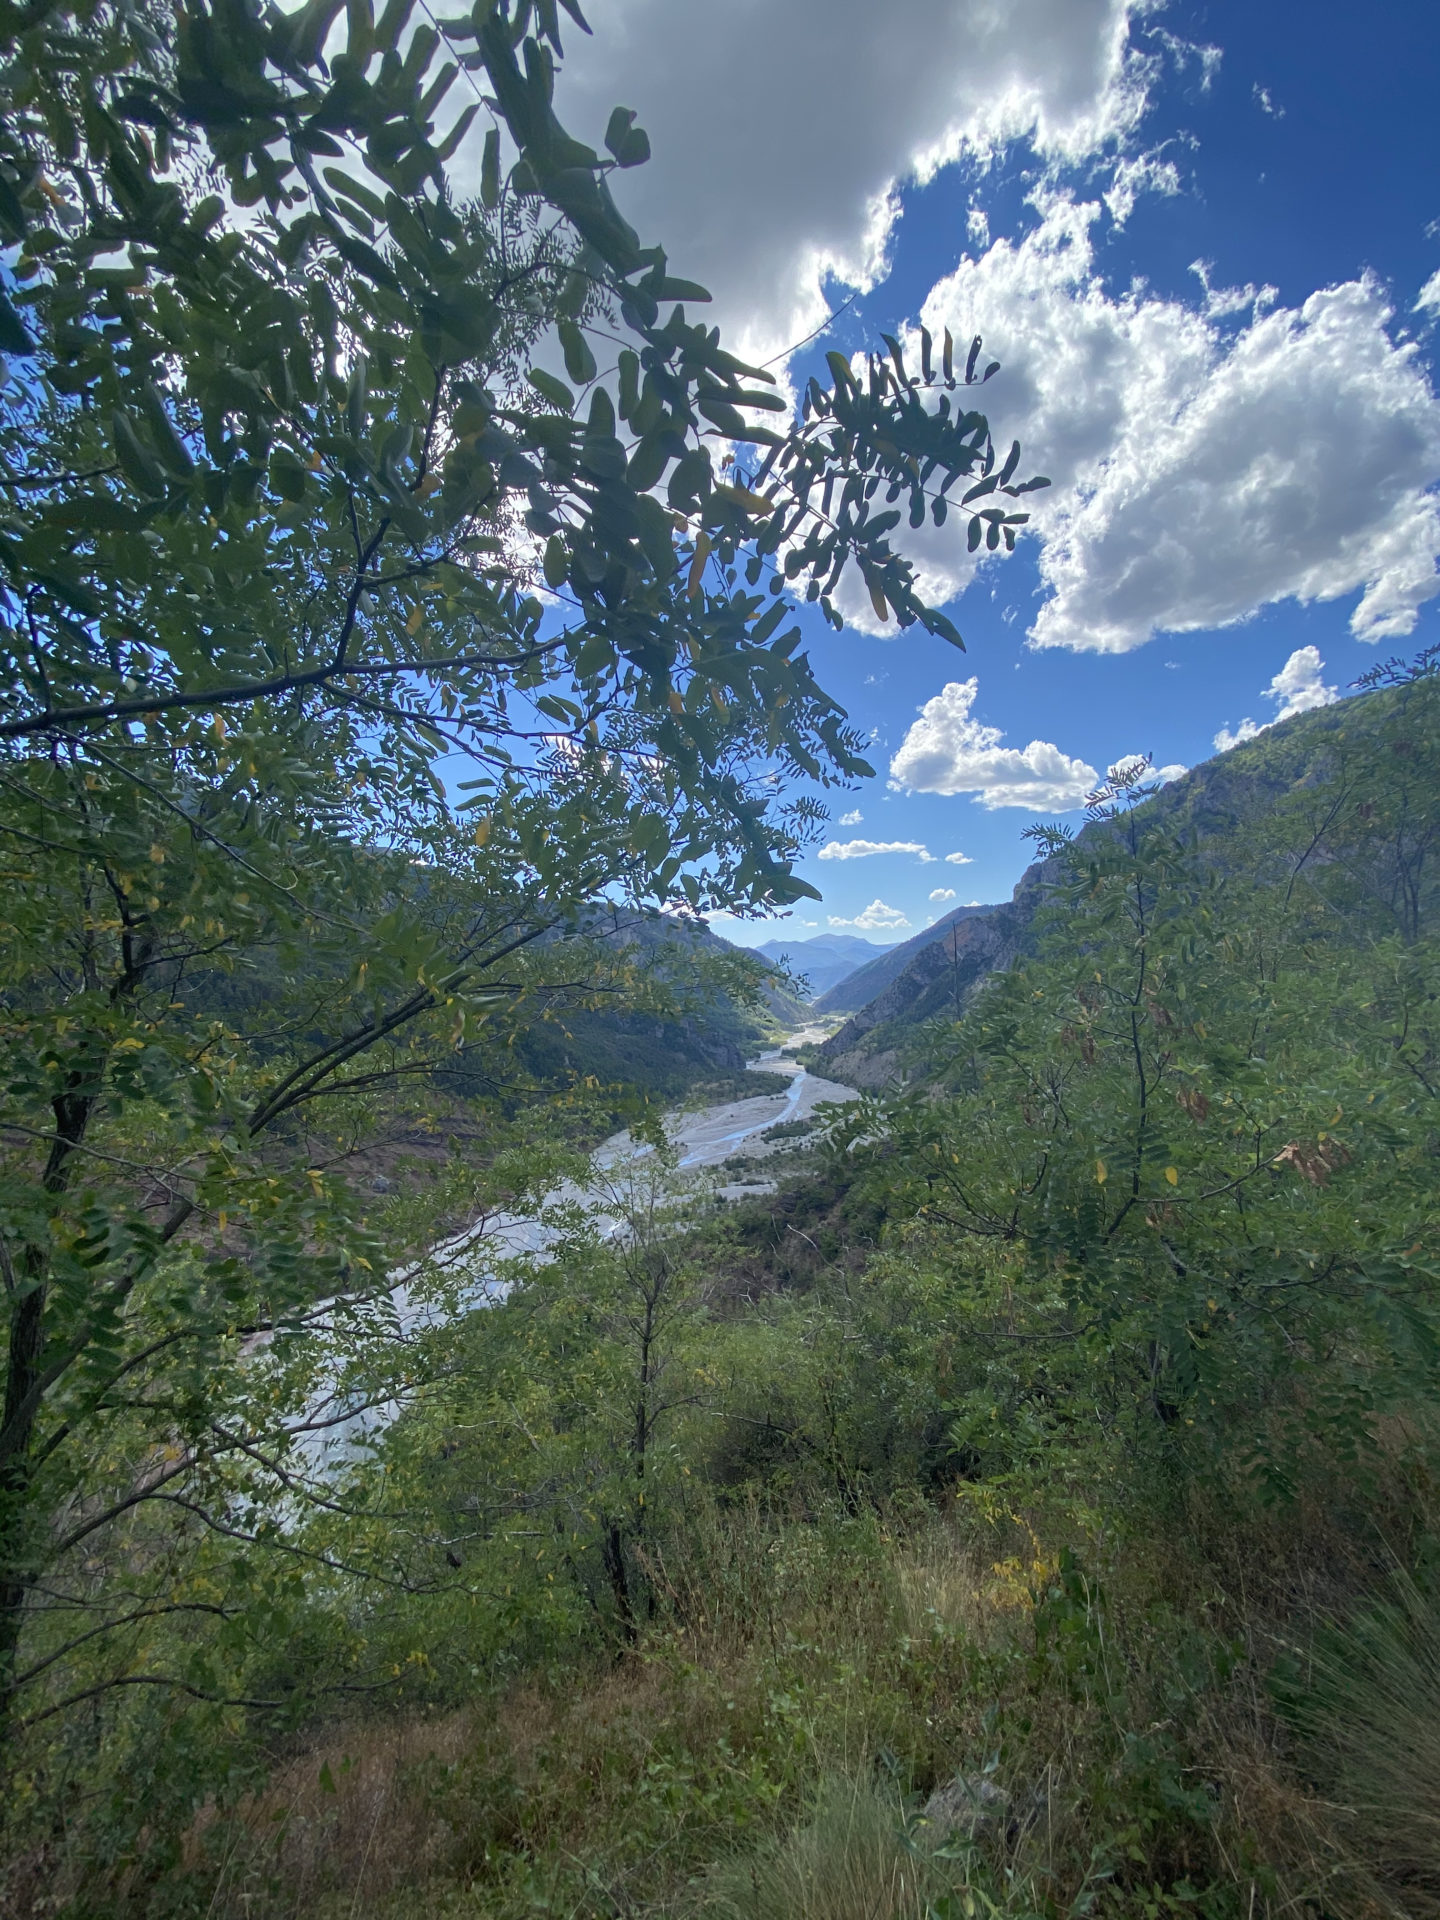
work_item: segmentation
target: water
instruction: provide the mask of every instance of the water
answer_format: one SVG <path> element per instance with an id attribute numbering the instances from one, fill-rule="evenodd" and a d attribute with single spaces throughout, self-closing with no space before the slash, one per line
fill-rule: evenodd
<path id="1" fill-rule="evenodd" d="M 497 1213 L 433 1248 L 426 1266 L 447 1268 L 460 1281 L 454 1310 L 440 1306 L 432 1283 L 411 1289 L 412 1268 L 390 1292 L 396 1324 L 402 1338 L 442 1323 L 455 1310 L 462 1313 L 495 1304 L 506 1296 L 510 1284 L 496 1271 L 520 1256 L 546 1260 L 562 1231 L 543 1217 L 550 1208 L 574 1205 L 590 1213 L 591 1229 L 600 1239 L 612 1239 L 627 1231 L 616 1192 L 626 1184 L 627 1172 L 655 1152 L 651 1143 L 633 1140 L 628 1130 L 612 1135 L 591 1154 L 593 1182 L 564 1182 L 530 1214 Z M 808 1117 L 820 1103 L 853 1099 L 855 1090 L 813 1075 L 791 1056 L 794 1048 L 823 1037 L 823 1029 L 806 1027 L 746 1065 L 753 1071 L 788 1075 L 791 1083 L 783 1093 L 762 1095 L 671 1114 L 665 1130 L 677 1154 L 677 1170 L 693 1177 L 721 1164 L 771 1126 Z M 313 1467 L 333 1469 L 354 1458 L 401 1410 L 396 1402 L 349 1412 L 338 1380 L 312 1402 L 307 1419 L 318 1426 L 303 1448 Z"/>

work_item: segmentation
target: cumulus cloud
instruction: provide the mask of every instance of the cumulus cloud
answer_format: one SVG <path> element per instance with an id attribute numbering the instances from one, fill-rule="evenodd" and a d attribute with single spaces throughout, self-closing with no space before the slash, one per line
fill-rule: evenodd
<path id="1" fill-rule="evenodd" d="M 1438 270 L 1425 282 L 1415 303 L 1415 310 L 1428 312 L 1434 315 L 1440 316 L 1440 270 Z"/>
<path id="2" fill-rule="evenodd" d="M 929 893 L 929 900 L 933 903 L 954 900 L 957 896 L 954 888 L 936 888 Z"/>
<path id="3" fill-rule="evenodd" d="M 944 856 L 946 863 L 959 865 L 972 864 L 972 857 L 960 851 L 956 851 Z"/>
<path id="4" fill-rule="evenodd" d="M 1113 782 L 1123 773 L 1138 780 L 1143 784 L 1166 783 L 1180 777 L 1189 771 L 1186 765 L 1179 763 L 1170 763 L 1157 768 L 1152 765 L 1149 754 L 1136 753 L 1122 756 L 1107 767 L 1107 778 Z"/>
<path id="5" fill-rule="evenodd" d="M 1257 722 L 1247 716 L 1232 733 L 1227 723 L 1214 737 L 1216 751 L 1224 752 L 1255 737 L 1266 728 L 1294 715 L 1333 704 L 1340 698 L 1339 690 L 1323 681 L 1324 662 L 1314 644 L 1294 650 L 1262 696 L 1275 702 L 1278 710 L 1270 721 Z"/>
<path id="6" fill-rule="evenodd" d="M 1033 645 L 1117 653 L 1139 647 L 1155 634 L 1225 627 L 1278 600 L 1321 601 L 1358 593 L 1351 629 L 1364 640 L 1409 634 L 1419 606 L 1439 590 L 1440 513 L 1432 489 L 1440 474 L 1440 407 L 1414 346 L 1390 338 L 1391 308 L 1370 276 L 1315 292 L 1298 308 L 1273 306 L 1271 289 L 1205 289 L 1205 311 L 1135 289 L 1112 294 L 1096 268 L 1094 237 L 1100 206 L 1042 194 L 1039 224 L 1021 240 L 1002 238 L 939 282 L 924 301 L 921 317 L 935 335 L 947 324 L 957 340 L 980 332 L 1003 366 L 985 391 L 997 441 L 1022 440 L 1024 473 L 1039 465 L 1056 485 L 1027 498 L 1047 596 L 1030 631 Z M 936 602 L 950 600 L 986 561 L 971 561 L 951 524 L 911 536 L 924 591 Z M 863 596 L 844 610 L 867 626 Z"/>
<path id="7" fill-rule="evenodd" d="M 591 11 L 594 35 L 562 69 L 557 104 L 566 126 L 598 148 L 610 109 L 618 102 L 635 109 L 651 140 L 654 161 L 616 179 L 616 197 L 645 242 L 666 244 L 674 270 L 711 287 L 728 344 L 747 357 L 768 358 L 824 321 L 826 275 L 864 289 L 883 273 L 903 182 L 926 180 L 965 150 L 984 155 L 1009 140 L 1028 136 L 1047 161 L 1079 161 L 1128 136 L 1138 123 L 1157 61 L 1131 44 L 1131 19 L 1150 11 L 1146 0 L 966 0 L 789 0 L 783 8 L 757 0 L 611 0 Z"/>
<path id="8" fill-rule="evenodd" d="M 818 857 L 822 860 L 838 860 L 843 861 L 880 855 L 908 854 L 918 856 L 922 863 L 931 863 L 935 858 L 923 843 L 902 841 L 878 842 L 862 839 L 855 839 L 847 842 L 829 842 L 819 849 Z"/>
<path id="9" fill-rule="evenodd" d="M 987 809 L 1010 807 L 1066 810 L 1079 806 L 1098 783 L 1097 771 L 1082 760 L 1069 757 L 1051 743 L 1035 740 L 1023 749 L 1003 746 L 1003 733 L 970 717 L 979 682 L 974 678 L 951 683 L 925 705 L 889 765 L 892 783 L 904 788 L 950 795 L 970 792 Z"/>
<path id="10" fill-rule="evenodd" d="M 910 923 L 902 911 L 889 906 L 877 897 L 872 903 L 852 918 L 831 915 L 827 917 L 832 927 L 853 927 L 860 931 L 893 930 L 909 927 Z"/>
<path id="11" fill-rule="evenodd" d="M 840 816 L 838 824 L 843 827 L 855 826 L 862 823 L 864 814 L 857 808 Z"/>

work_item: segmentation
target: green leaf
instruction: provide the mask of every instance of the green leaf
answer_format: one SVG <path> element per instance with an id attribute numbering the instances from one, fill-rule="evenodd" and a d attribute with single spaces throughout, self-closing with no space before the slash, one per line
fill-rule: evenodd
<path id="1" fill-rule="evenodd" d="M 639 406 L 639 358 L 633 350 L 625 349 L 620 352 L 618 363 L 619 388 L 618 411 L 621 418 L 627 421 L 632 419 Z"/>
<path id="2" fill-rule="evenodd" d="M 160 459 L 170 472 L 180 478 L 188 478 L 195 473 L 195 463 L 188 449 L 174 427 L 163 401 L 152 383 L 146 381 L 141 390 L 141 399 Z"/>
<path id="3" fill-rule="evenodd" d="M 634 124 L 636 117 L 635 111 L 617 106 L 610 116 L 603 142 L 622 169 L 642 164 L 650 158 L 651 150 L 647 135 Z"/>
<path id="4" fill-rule="evenodd" d="M 138 524 L 135 512 L 108 493 L 94 492 L 47 508 L 44 516 L 45 524 L 78 531 L 129 531 Z"/>
<path id="5" fill-rule="evenodd" d="M 116 408 L 111 415 L 112 438 L 117 460 L 124 474 L 139 491 L 152 495 L 162 495 L 167 487 L 165 473 L 156 458 L 140 439 L 133 422 L 123 408 Z"/>
<path id="6" fill-rule="evenodd" d="M 0 351 L 13 356 L 30 356 L 37 350 L 24 325 L 17 310 L 4 290 L 0 287 Z"/>
<path id="7" fill-rule="evenodd" d="M 572 320 L 562 320 L 557 327 L 567 372 L 577 384 L 585 385 L 594 380 L 598 369 L 594 356 L 579 326 Z"/>
<path id="8" fill-rule="evenodd" d="M 34 569 L 34 579 L 51 595 L 87 618 L 97 618 L 103 610 L 100 600 L 86 584 L 74 575 L 60 571 L 53 565 Z"/>
<path id="9" fill-rule="evenodd" d="M 532 368 L 527 375 L 528 382 L 544 398 L 568 414 L 574 413 L 575 396 L 569 387 L 552 375 L 542 369 Z"/>
<path id="10" fill-rule="evenodd" d="M 492 126 L 486 133 L 483 150 L 481 174 L 481 202 L 486 209 L 493 210 L 499 202 L 500 156 L 500 138 L 498 129 Z"/>

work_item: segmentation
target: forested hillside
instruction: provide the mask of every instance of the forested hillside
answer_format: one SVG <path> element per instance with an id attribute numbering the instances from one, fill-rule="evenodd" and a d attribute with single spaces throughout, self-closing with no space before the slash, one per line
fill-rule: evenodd
<path id="1" fill-rule="evenodd" d="M 1362 864 L 1356 883 L 1371 890 L 1379 909 L 1413 929 L 1434 928 L 1434 851 L 1423 839 L 1412 846 L 1413 824 L 1401 815 L 1393 842 L 1374 836 L 1361 856 L 1342 807 L 1333 818 L 1307 805 L 1307 793 L 1333 794 L 1374 764 L 1375 736 L 1392 724 L 1394 709 L 1414 696 L 1378 690 L 1296 717 L 1167 783 L 1145 802 L 1145 818 L 1165 821 L 1205 867 L 1233 877 L 1284 858 L 1292 818 L 1302 815 L 1312 821 L 1315 842 L 1306 852 L 1307 865 Z M 924 1023 L 962 1012 L 991 974 L 1034 952 L 1054 876 L 1053 851 L 1028 868 L 1005 905 L 958 910 L 877 963 L 851 976 L 818 1003 L 820 1012 L 851 1011 L 853 1016 L 814 1053 L 819 1069 L 858 1086 L 877 1088 L 925 1058 Z M 1406 771 L 1398 760 L 1410 793 L 1434 771 L 1423 756 Z M 1103 842 L 1107 829 L 1099 823 L 1082 828 L 1076 845 L 1084 851 Z"/>

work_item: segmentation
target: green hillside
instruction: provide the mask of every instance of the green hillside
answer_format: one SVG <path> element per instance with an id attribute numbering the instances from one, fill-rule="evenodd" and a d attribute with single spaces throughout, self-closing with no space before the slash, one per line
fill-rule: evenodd
<path id="1" fill-rule="evenodd" d="M 262 1546 L 141 1512 L 89 1578 L 118 1600 L 158 1566 L 223 1614 L 163 1612 L 132 1625 L 130 1672 L 202 1675 L 162 1727 L 145 1689 L 107 1689 L 99 1653 L 65 1652 L 65 1686 L 103 1699 L 82 1743 L 48 1720 L 24 1736 L 27 1793 L 11 1818 L 13 1910 L 110 1913 L 281 1920 L 301 1900 L 318 1915 L 629 1915 L 801 1920 L 1155 1920 L 1378 1920 L 1440 1908 L 1433 1802 L 1439 1648 L 1440 1272 L 1435 1203 L 1440 1041 L 1435 855 L 1440 846 L 1440 682 L 1420 680 L 1290 724 L 1149 799 L 1118 790 L 1073 840 L 1052 833 L 1012 906 L 961 925 L 970 946 L 929 981 L 909 1082 L 845 1111 L 774 1192 L 736 1205 L 706 1201 L 651 1154 L 611 1205 L 619 1235 L 572 1217 L 555 1252 L 486 1310 L 437 1318 L 403 1362 L 425 1381 L 375 1443 L 298 1502 Z M 356 1397 L 399 1392 L 380 1343 L 346 1375 Z M 227 1468 L 227 1512 L 256 1513 L 262 1464 Z"/>
<path id="2" fill-rule="evenodd" d="M 1350 875 L 1357 899 L 1346 912 L 1376 926 L 1433 927 L 1437 879 L 1433 850 L 1410 842 L 1416 830 L 1403 808 L 1424 815 L 1423 782 L 1434 772 L 1430 752 L 1437 724 L 1434 694 L 1423 688 L 1373 691 L 1281 723 L 1247 743 L 1194 768 L 1144 801 L 1139 817 L 1163 823 L 1207 870 L 1271 881 L 1295 865 L 1297 883 L 1307 890 L 1334 880 L 1337 867 Z M 909 1070 L 925 1055 L 917 1033 L 929 1021 L 961 1014 L 985 980 L 1034 950 L 1037 924 L 1058 869 L 1053 857 L 1029 867 L 1008 904 L 954 914 L 874 967 L 861 970 L 820 1003 L 822 1010 L 855 1009 L 851 1019 L 814 1052 L 817 1069 L 853 1085 L 875 1089 Z M 1349 783 L 1374 779 L 1377 754 L 1406 795 L 1390 836 L 1367 832 L 1343 804 Z M 1077 845 L 1085 851 L 1102 846 L 1112 830 L 1098 821 L 1081 828 Z M 1309 828 L 1302 859 L 1293 842 L 1295 831 Z"/>

